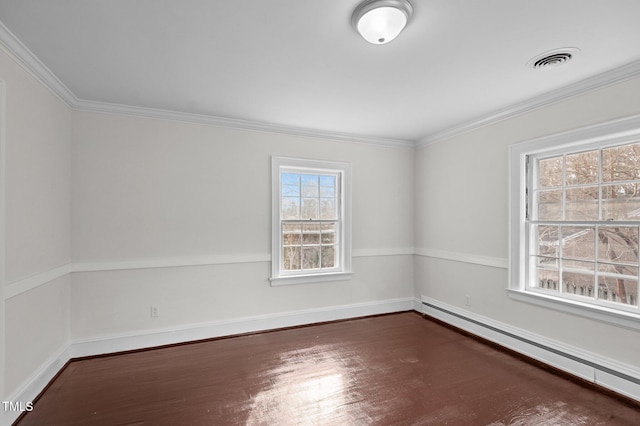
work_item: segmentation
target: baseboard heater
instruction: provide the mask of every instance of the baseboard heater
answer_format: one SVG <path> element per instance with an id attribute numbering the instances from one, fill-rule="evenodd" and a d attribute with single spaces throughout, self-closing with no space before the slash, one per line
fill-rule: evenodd
<path id="1" fill-rule="evenodd" d="M 504 330 L 511 327 L 503 327 L 491 325 L 492 320 L 483 321 L 460 312 L 456 312 L 457 308 L 435 300 L 431 301 L 424 297 L 422 298 L 423 314 L 430 316 L 453 326 L 536 360 L 567 373 L 578 377 L 623 395 L 632 399 L 636 402 L 640 402 L 640 378 L 624 373 L 625 367 L 617 369 L 544 344 L 531 338 L 523 337 L 526 332 L 520 334 Z M 531 347 L 539 349 L 536 354 L 532 354 Z M 551 354 L 547 359 L 543 353 Z M 604 376 L 598 372 L 604 373 L 610 377 Z M 567 361 L 558 360 L 558 357 Z M 581 366 L 575 366 L 576 362 Z M 616 363 L 612 361 L 608 363 Z"/>

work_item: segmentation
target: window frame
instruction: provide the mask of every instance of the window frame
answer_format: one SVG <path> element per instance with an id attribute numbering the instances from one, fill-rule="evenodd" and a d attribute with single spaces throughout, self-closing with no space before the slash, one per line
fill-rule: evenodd
<path id="1" fill-rule="evenodd" d="M 272 247 L 271 275 L 270 280 L 272 286 L 313 283 L 318 282 L 346 280 L 352 277 L 351 262 L 351 164 L 344 162 L 272 156 L 271 175 L 272 187 L 272 231 L 271 235 Z M 281 218 L 282 202 L 282 191 L 281 174 L 283 172 L 291 171 L 309 174 L 328 175 L 336 176 L 339 191 L 338 200 L 338 211 L 336 244 L 338 248 L 338 266 L 333 268 L 317 269 L 297 271 L 286 271 L 282 269 L 283 249 L 282 224 L 288 220 Z"/>
<path id="2" fill-rule="evenodd" d="M 533 167 L 532 158 L 550 157 L 564 153 L 572 153 L 628 143 L 640 142 L 640 115 L 625 118 L 513 144 L 509 147 L 509 282 L 507 290 L 510 298 L 520 301 L 568 313 L 633 329 L 640 330 L 640 308 L 622 308 L 594 304 L 569 297 L 534 291 L 526 286 L 529 276 L 529 234 L 527 212 L 528 205 L 533 209 L 532 194 L 528 193 L 528 188 L 533 188 Z"/>

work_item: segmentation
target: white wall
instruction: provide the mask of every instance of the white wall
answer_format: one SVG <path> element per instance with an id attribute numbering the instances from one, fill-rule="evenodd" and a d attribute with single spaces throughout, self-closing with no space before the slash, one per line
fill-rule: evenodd
<path id="1" fill-rule="evenodd" d="M 504 121 L 419 148 L 416 152 L 416 207 L 415 242 L 419 255 L 415 261 L 416 297 L 423 295 L 473 313 L 631 365 L 638 366 L 637 355 L 640 351 L 640 332 L 630 330 L 514 301 L 507 296 L 508 220 L 508 146 L 516 142 L 640 113 L 640 78 L 601 89 Z M 471 296 L 471 306 L 465 306 L 466 294 Z"/>
<path id="2" fill-rule="evenodd" d="M 413 149 L 339 141 L 163 120 L 84 112 L 74 114 L 73 157 L 72 262 L 90 266 L 91 272 L 75 273 L 72 278 L 72 336 L 77 339 L 149 331 L 153 329 L 293 311 L 413 297 Z M 271 204 L 270 157 L 276 155 L 352 162 L 353 172 L 353 221 L 354 279 L 340 282 L 278 287 L 269 286 Z M 150 305 L 160 305 L 160 318 L 150 318 Z M 180 266 L 204 259 L 205 266 Z M 149 264 L 165 267 L 134 269 Z"/>
<path id="3" fill-rule="evenodd" d="M 6 211 L 3 233 L 5 271 L 3 281 L 4 309 L 2 313 L 4 320 L 4 371 L 0 372 L 4 379 L 4 387 L 1 393 L 4 401 L 17 391 L 53 354 L 69 344 L 69 277 L 65 276 L 25 292 L 13 291 L 25 280 L 70 262 L 70 232 L 71 110 L 15 61 L 12 56 L 0 47 L 0 80 L 4 81 L 6 92 L 6 117 L 5 199 Z"/>
<path id="4" fill-rule="evenodd" d="M 507 149 L 511 143 L 640 112 L 640 79 L 611 86 L 502 122 L 417 149 L 348 142 L 121 115 L 74 111 L 64 104 L 0 47 L 0 79 L 6 87 L 6 151 L 3 194 L 6 207 L 3 237 L 5 267 L 0 280 L 4 351 L 0 346 L 0 393 L 4 400 L 19 393 L 44 368 L 55 374 L 55 359 L 70 345 L 113 337 L 135 336 L 223 321 L 408 299 L 423 295 L 462 309 L 635 366 L 640 345 L 638 332 L 516 302 L 507 297 Z M 352 162 L 353 168 L 353 219 L 354 279 L 342 282 L 275 287 L 269 286 L 270 232 L 270 155 L 279 155 Z M 160 305 L 160 318 L 150 318 L 150 305 Z M 466 295 L 471 295 L 472 306 L 465 306 Z"/>

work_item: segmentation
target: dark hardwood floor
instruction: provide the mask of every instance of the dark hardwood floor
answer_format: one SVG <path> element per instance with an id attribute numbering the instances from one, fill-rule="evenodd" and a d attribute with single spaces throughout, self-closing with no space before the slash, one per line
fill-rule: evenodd
<path id="1" fill-rule="evenodd" d="M 414 311 L 229 338 L 71 362 L 36 402 L 33 410 L 19 420 L 20 425 L 409 425 L 640 425 L 640 408 L 551 373 L 425 318 Z"/>

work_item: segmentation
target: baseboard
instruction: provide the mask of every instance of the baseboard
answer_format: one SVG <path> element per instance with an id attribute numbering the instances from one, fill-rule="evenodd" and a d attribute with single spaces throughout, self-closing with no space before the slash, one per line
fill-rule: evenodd
<path id="1" fill-rule="evenodd" d="M 72 358 L 126 351 L 173 344 L 178 343 L 232 335 L 276 329 L 280 328 L 380 314 L 405 311 L 414 309 L 414 298 L 409 298 L 395 299 L 304 310 L 217 321 L 199 324 L 192 324 L 184 326 L 160 329 L 74 340 L 72 346 Z"/>
<path id="2" fill-rule="evenodd" d="M 55 353 L 37 370 L 9 397 L 8 401 L 28 403 L 34 400 L 69 361 L 75 358 L 148 348 L 211 338 L 289 327 L 382 314 L 414 310 L 417 300 L 411 297 L 336 306 L 241 318 L 155 330 L 147 330 L 130 333 L 75 340 Z M 4 412 L 4 419 L 0 418 L 0 425 L 10 425 L 20 416 L 21 412 Z"/>
<path id="3" fill-rule="evenodd" d="M 71 345 L 64 345 L 50 357 L 35 371 L 31 375 L 17 390 L 7 397 L 6 401 L 16 404 L 23 409 L 29 403 L 33 402 L 36 398 L 48 385 L 54 377 L 58 374 L 71 358 Z M 22 413 L 23 411 L 7 409 L 3 406 L 0 410 L 4 414 L 4 418 L 0 418 L 0 425 L 11 425 Z"/>
<path id="4" fill-rule="evenodd" d="M 566 344 L 474 313 L 422 295 L 420 312 L 531 358 L 602 387 L 640 402 L 640 369 Z"/>

